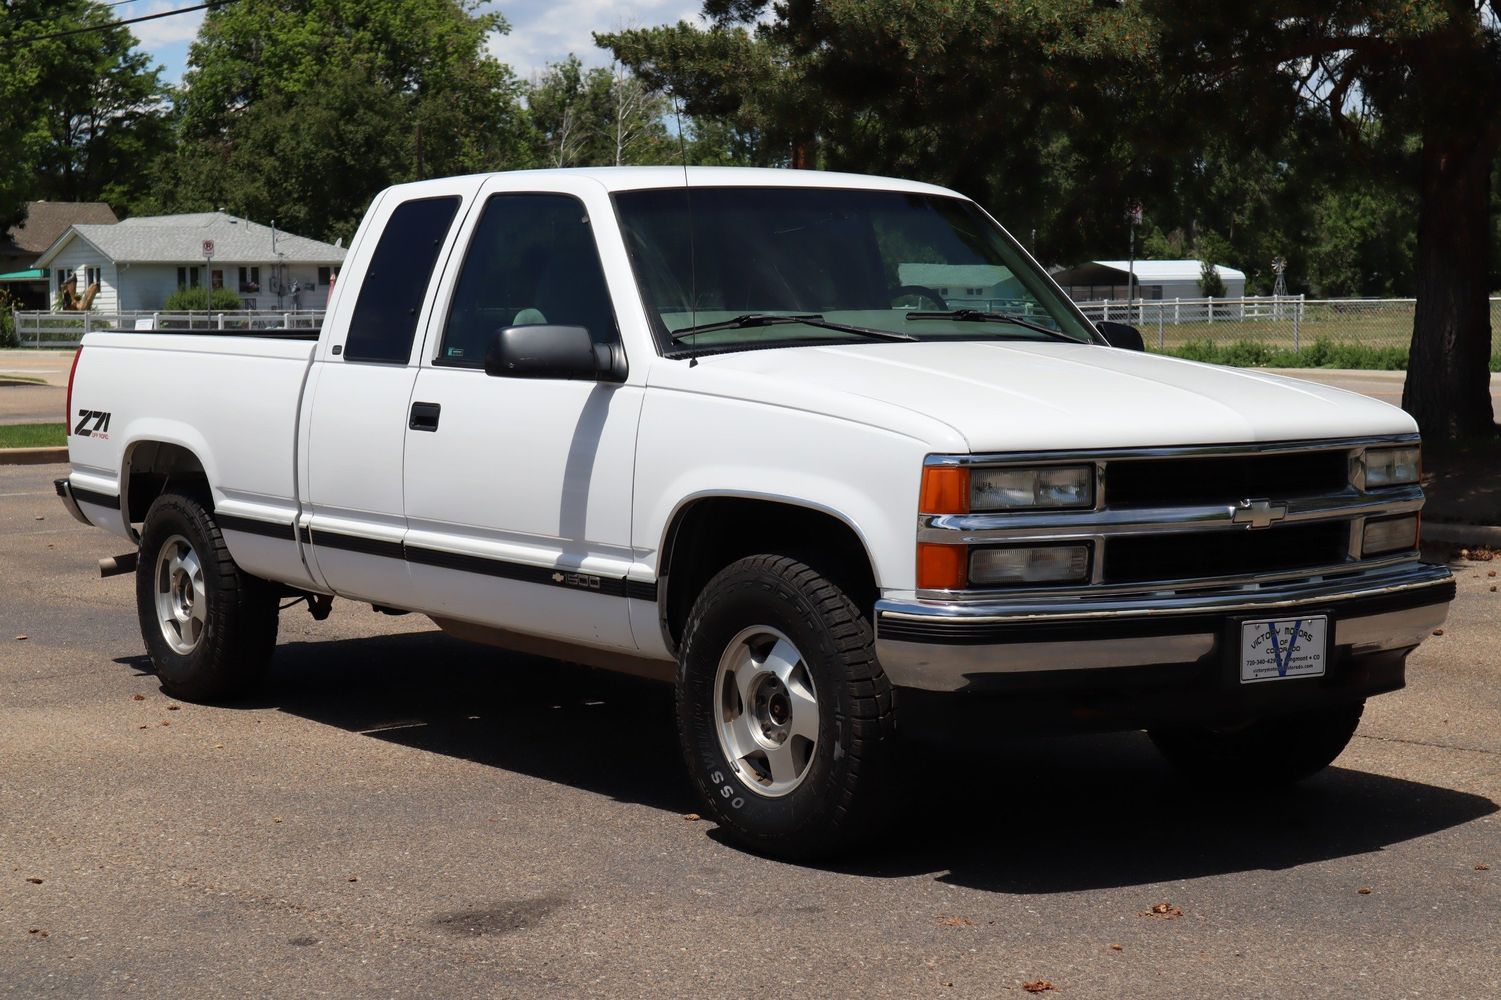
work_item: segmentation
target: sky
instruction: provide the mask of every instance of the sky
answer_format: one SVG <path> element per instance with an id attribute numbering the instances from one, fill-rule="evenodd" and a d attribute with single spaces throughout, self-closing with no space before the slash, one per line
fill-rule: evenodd
<path id="1" fill-rule="evenodd" d="M 512 26 L 509 34 L 492 39 L 490 51 L 526 80 L 574 52 L 589 66 L 608 64 L 610 54 L 593 46 L 591 32 L 674 23 L 682 19 L 697 21 L 701 3 L 696 0 L 497 0 L 484 8 L 501 12 Z M 165 68 L 164 78 L 178 84 L 185 68 L 188 49 L 204 16 L 203 10 L 131 25 L 142 47 Z M 114 8 L 117 17 L 124 19 L 194 5 L 201 0 L 128 0 Z"/>

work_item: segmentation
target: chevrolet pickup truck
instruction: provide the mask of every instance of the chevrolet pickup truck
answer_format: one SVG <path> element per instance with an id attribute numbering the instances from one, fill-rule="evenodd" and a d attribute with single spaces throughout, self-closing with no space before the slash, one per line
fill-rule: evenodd
<path id="1" fill-rule="evenodd" d="M 1455 587 L 1446 569 L 1419 561 L 1420 455 L 1415 423 L 1398 408 L 1297 380 L 1146 354 L 1131 327 L 1090 323 L 1013 238 L 975 202 L 940 187 L 883 178 L 785 170 L 619 168 L 501 173 L 397 185 L 376 197 L 357 234 L 317 335 L 97 332 L 85 338 L 69 382 L 71 472 L 57 490 L 75 517 L 128 540 L 135 551 L 100 565 L 135 575 L 140 630 L 164 690 L 186 699 L 226 699 L 246 691 L 274 654 L 279 603 L 302 600 L 320 616 L 335 598 L 424 615 L 456 637 L 672 681 L 683 759 L 709 815 L 746 848 L 796 858 L 835 851 L 877 825 L 905 741 L 937 735 L 1142 729 L 1189 779 L 1228 787 L 1296 781 L 1330 764 L 1354 734 L 1366 697 L 1402 688 L 1407 656 L 1444 618 Z"/>

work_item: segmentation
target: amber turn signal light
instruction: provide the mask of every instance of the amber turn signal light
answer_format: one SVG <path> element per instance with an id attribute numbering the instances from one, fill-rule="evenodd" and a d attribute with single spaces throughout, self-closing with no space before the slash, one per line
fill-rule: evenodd
<path id="1" fill-rule="evenodd" d="M 970 512 L 970 474 L 967 468 L 952 466 L 926 466 L 923 470 L 920 497 L 920 513 L 933 515 L 942 514 L 964 514 Z"/>
<path id="2" fill-rule="evenodd" d="M 925 590 L 960 590 L 966 588 L 968 581 L 968 547 L 961 545 L 917 543 L 917 588 Z"/>

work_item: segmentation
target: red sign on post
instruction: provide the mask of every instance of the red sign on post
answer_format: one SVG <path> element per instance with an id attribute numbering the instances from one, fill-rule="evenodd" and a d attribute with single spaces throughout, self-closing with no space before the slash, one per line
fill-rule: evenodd
<path id="1" fill-rule="evenodd" d="M 213 240 L 202 240 L 202 250 L 203 256 L 207 259 L 211 259 L 214 255 L 215 249 L 215 245 Z"/>

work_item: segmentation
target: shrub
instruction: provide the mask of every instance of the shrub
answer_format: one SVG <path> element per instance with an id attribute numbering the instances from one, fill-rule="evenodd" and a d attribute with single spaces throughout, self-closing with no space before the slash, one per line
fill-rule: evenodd
<path id="1" fill-rule="evenodd" d="M 1189 341 L 1164 353 L 1190 360 L 1240 367 L 1319 368 L 1406 371 L 1409 351 L 1399 347 L 1376 347 L 1357 344 L 1337 343 L 1322 339 L 1310 345 L 1294 350 L 1251 341 L 1241 341 L 1223 347 L 1208 340 Z M 1501 352 L 1492 355 L 1490 366 L 1492 371 L 1501 371 Z"/>
<path id="2" fill-rule="evenodd" d="M 241 301 L 238 295 L 230 289 L 220 288 L 216 289 L 194 288 L 179 286 L 177 290 L 168 296 L 163 307 L 163 311 L 236 311 L 242 308 Z"/>

